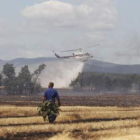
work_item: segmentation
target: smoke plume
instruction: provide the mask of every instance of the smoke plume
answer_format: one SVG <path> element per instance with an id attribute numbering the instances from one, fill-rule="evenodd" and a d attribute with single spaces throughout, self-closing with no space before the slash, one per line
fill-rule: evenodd
<path id="1" fill-rule="evenodd" d="M 60 88 L 65 87 L 69 87 L 69 85 L 73 79 L 77 77 L 78 73 L 82 71 L 83 67 L 83 63 L 82 62 L 72 61 L 52 61 L 54 62 L 50 62 L 46 63 L 46 68 L 41 75 L 40 80 L 43 87 L 47 86 L 48 82 L 52 81 L 53 82 L 55 83 L 55 87 Z"/>
<path id="2" fill-rule="evenodd" d="M 40 82 L 43 87 L 47 87 L 48 83 L 50 82 L 54 82 L 55 86 L 55 88 L 68 88 L 70 83 L 71 83 L 71 81 L 77 77 L 79 72 L 83 72 L 82 71 L 84 64 L 85 63 L 77 61 L 71 60 L 53 60 L 55 61 L 50 61 L 43 63 L 46 64 L 46 68 L 45 69 L 40 76 L 39 79 Z M 30 64 L 28 65 L 30 70 L 31 70 L 32 73 L 40 64 L 34 63 L 36 64 Z M 18 66 L 17 70 L 16 68 L 17 73 L 18 73 L 21 67 L 22 66 Z"/>

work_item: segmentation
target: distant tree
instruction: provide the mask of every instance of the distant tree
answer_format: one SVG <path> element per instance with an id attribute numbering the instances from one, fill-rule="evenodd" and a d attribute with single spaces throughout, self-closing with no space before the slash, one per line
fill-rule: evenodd
<path id="1" fill-rule="evenodd" d="M 3 76 L 1 72 L 0 74 L 0 86 L 4 85 L 3 84 Z"/>
<path id="2" fill-rule="evenodd" d="M 47 66 L 44 64 L 43 64 L 39 65 L 39 66 L 34 72 L 32 75 L 32 79 L 33 83 L 37 83 L 35 82 L 37 81 L 39 76 L 45 68 Z"/>
<path id="3" fill-rule="evenodd" d="M 83 79 L 83 74 L 81 73 L 79 73 L 77 77 L 75 78 L 77 79 L 72 80 L 70 84 L 71 87 L 83 87 L 84 86 Z"/>
<path id="4" fill-rule="evenodd" d="M 38 83 L 38 79 L 43 70 L 45 69 L 46 65 L 44 64 L 40 64 L 42 65 L 38 65 L 40 66 L 35 70 L 31 76 L 31 82 L 32 80 L 30 87 L 30 94 L 32 94 L 40 89 L 41 87 L 40 83 Z"/>
<path id="5" fill-rule="evenodd" d="M 4 65 L 3 68 L 3 73 L 6 78 L 5 79 L 5 87 L 6 91 L 10 94 L 14 92 L 15 92 L 15 85 L 16 81 L 15 68 L 13 65 L 14 64 L 10 64 L 8 63 Z"/>
<path id="6" fill-rule="evenodd" d="M 112 90 L 112 84 L 113 84 L 111 80 L 108 76 L 106 76 L 105 81 L 105 86 L 107 90 L 108 91 Z"/>
<path id="7" fill-rule="evenodd" d="M 34 94 L 38 92 L 40 92 L 41 88 L 42 89 L 41 85 L 38 80 L 40 75 L 45 68 L 46 66 L 45 64 L 41 64 L 33 73 L 30 72 L 28 67 L 26 64 L 23 68 L 22 66 L 20 73 L 19 71 L 18 80 L 18 90 L 19 94 Z"/>
<path id="8" fill-rule="evenodd" d="M 95 87 L 93 88 L 97 91 L 95 92 L 106 91 L 111 91 L 115 90 L 116 91 L 127 92 L 131 90 L 132 89 L 132 85 L 135 84 L 138 86 L 139 86 L 139 90 L 140 88 L 140 75 L 134 74 L 117 74 L 101 73 L 89 72 L 85 72 L 81 74 L 80 74 L 73 80 L 72 81 L 70 85 L 71 86 L 75 88 L 77 87 L 77 86 L 82 88 L 83 87 Z"/>
<path id="9" fill-rule="evenodd" d="M 12 81 L 15 77 L 15 66 L 14 68 L 13 64 L 10 64 L 8 63 L 4 65 L 3 68 L 3 74 L 7 77 L 5 78 L 12 79 Z"/>
<path id="10" fill-rule="evenodd" d="M 32 74 L 29 70 L 28 65 L 23 66 L 20 71 L 18 75 L 19 76 L 16 76 L 15 71 L 15 66 L 14 68 L 13 64 L 8 64 L 8 63 L 3 66 L 3 73 L 5 77 L 4 84 L 5 88 L 9 95 L 10 94 L 31 94 L 39 92 L 42 88 L 40 82 L 38 80 L 41 73 L 45 68 L 47 66 L 44 64 L 39 65 L 39 66 Z M 1 76 L 0 79 L 1 81 Z"/>
<path id="11" fill-rule="evenodd" d="M 17 86 L 17 90 L 19 94 L 24 94 L 24 93 L 28 94 L 30 89 L 31 83 L 32 82 L 31 79 L 32 77 L 28 67 L 28 65 L 24 65 L 26 66 L 22 67 L 20 72 L 19 73 L 19 74 L 17 78 L 18 82 Z"/>

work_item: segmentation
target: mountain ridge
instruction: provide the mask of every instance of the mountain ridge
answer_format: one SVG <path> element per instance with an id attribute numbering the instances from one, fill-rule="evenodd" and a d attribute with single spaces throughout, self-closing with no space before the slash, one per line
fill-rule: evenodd
<path id="1" fill-rule="evenodd" d="M 84 63 L 83 72 L 93 72 L 110 73 L 115 73 L 132 74 L 140 74 L 140 64 L 126 65 L 118 64 L 96 60 L 91 59 L 91 60 L 87 61 L 89 62 Z M 33 64 L 36 65 L 43 63 L 51 62 L 55 61 L 56 63 L 61 60 L 67 62 L 65 61 L 69 61 L 70 60 L 65 60 L 59 59 L 52 57 L 40 57 L 36 58 L 17 58 L 10 60 L 1 60 L 0 58 L 0 67 L 1 67 L 6 63 L 10 63 L 14 64 L 14 66 L 31 65 Z"/>

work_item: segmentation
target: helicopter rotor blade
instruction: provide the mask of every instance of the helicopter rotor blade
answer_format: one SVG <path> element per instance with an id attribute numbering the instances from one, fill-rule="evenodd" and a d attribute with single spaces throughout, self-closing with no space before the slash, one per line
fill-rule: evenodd
<path id="1" fill-rule="evenodd" d="M 96 45 L 88 47 L 86 48 L 91 48 L 94 47 L 102 45 L 100 44 L 96 44 Z"/>
<path id="2" fill-rule="evenodd" d="M 85 48 L 90 48 L 95 47 L 100 45 L 101 44 L 96 44 L 96 45 L 88 47 L 81 48 L 70 50 L 60 51 L 63 52 L 69 52 L 76 51 L 80 51 Z"/>
<path id="3" fill-rule="evenodd" d="M 70 50 L 60 51 L 63 52 L 68 52 L 80 50 L 83 48 L 79 48 L 77 49 Z"/>

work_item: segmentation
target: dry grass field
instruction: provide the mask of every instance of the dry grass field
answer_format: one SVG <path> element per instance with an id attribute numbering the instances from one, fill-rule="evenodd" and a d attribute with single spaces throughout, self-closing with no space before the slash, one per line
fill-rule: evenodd
<path id="1" fill-rule="evenodd" d="M 69 106 L 61 107 L 61 112 L 54 124 L 49 124 L 48 122 L 44 122 L 41 116 L 38 115 L 37 107 L 30 107 L 8 106 L 0 106 L 0 139 L 22 140 L 26 139 L 27 140 L 65 140 L 140 140 L 140 107 L 90 107 L 72 106 L 74 107 Z"/>
<path id="2" fill-rule="evenodd" d="M 140 140 L 140 106 L 139 101 L 140 95 L 127 95 L 123 96 L 119 95 L 100 95 L 98 96 L 96 95 L 91 97 L 62 97 L 62 104 L 66 106 L 61 106 L 61 111 L 55 122 L 56 123 L 51 124 L 44 122 L 42 117 L 38 113 L 37 108 L 37 104 L 41 102 L 42 96 L 34 96 L 30 97 L 24 96 L 0 96 L 0 140 L 61 140 Z"/>

